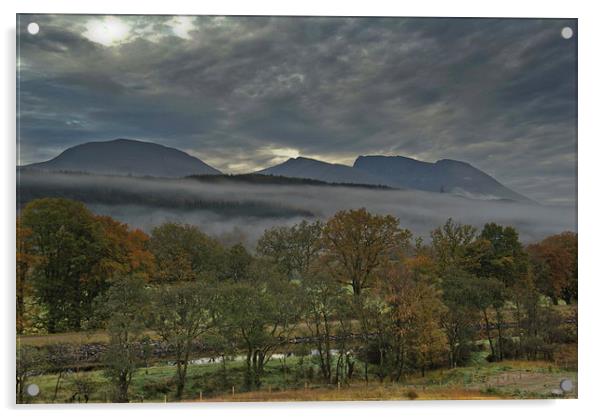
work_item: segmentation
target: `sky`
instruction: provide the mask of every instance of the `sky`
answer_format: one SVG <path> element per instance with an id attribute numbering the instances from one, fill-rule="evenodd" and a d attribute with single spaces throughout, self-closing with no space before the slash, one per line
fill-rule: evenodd
<path id="1" fill-rule="evenodd" d="M 510 188 L 540 202 L 555 205 L 576 205 L 577 123 L 577 21 L 573 19 L 347 18 L 301 17 L 135 16 L 67 15 L 19 15 L 17 73 L 19 165 L 51 159 L 67 148 L 84 142 L 126 138 L 152 141 L 186 151 L 225 173 L 251 172 L 300 156 L 351 165 L 358 155 L 401 155 L 431 162 L 446 158 L 465 161 L 490 174 Z M 39 24 L 39 32 L 33 35 L 26 30 L 30 22 Z M 567 38 L 566 27 L 573 29 L 571 38 Z"/>

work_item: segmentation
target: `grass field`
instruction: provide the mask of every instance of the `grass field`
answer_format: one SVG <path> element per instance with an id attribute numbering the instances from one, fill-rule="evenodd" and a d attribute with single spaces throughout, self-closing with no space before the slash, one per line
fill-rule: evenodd
<path id="1" fill-rule="evenodd" d="M 367 386 L 359 376 L 347 386 L 339 387 L 320 383 L 317 375 L 311 380 L 299 379 L 299 366 L 296 360 L 287 362 L 287 368 L 277 359 L 268 363 L 262 389 L 258 391 L 242 392 L 244 365 L 241 361 L 227 362 L 225 375 L 221 364 L 190 365 L 184 401 L 200 401 L 209 402 L 247 401 L 388 400 L 477 399 L 526 399 L 559 397 L 552 392 L 558 388 L 561 378 L 571 378 L 575 385 L 574 391 L 562 397 L 577 398 L 577 369 L 565 369 L 562 364 L 542 361 L 507 361 L 496 363 L 489 363 L 484 360 L 484 353 L 477 353 L 471 366 L 466 367 L 428 371 L 424 377 L 418 375 L 408 376 L 404 383 L 379 383 L 373 377 Z M 172 378 L 176 369 L 172 365 L 162 364 L 138 370 L 134 376 L 130 389 L 130 402 L 174 402 Z M 90 389 L 90 402 L 106 402 L 110 400 L 109 384 L 101 370 L 65 374 L 54 402 L 69 402 L 77 387 L 83 383 Z M 27 400 L 34 403 L 53 402 L 57 374 L 31 376 L 29 383 L 39 384 L 41 391 L 39 396 Z"/>

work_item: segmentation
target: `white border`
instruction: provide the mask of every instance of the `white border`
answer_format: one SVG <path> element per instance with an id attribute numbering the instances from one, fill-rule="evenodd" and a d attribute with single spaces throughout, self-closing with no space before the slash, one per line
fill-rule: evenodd
<path id="1" fill-rule="evenodd" d="M 2 217 L 1 244 L 3 296 L 2 321 L 4 339 L 1 345 L 0 389 L 1 405 L 7 415 L 57 417 L 85 415 L 95 417 L 117 412 L 128 416 L 163 417 L 167 414 L 216 416 L 273 417 L 289 417 L 322 414 L 356 417 L 377 413 L 379 417 L 389 416 L 502 417 L 531 414 L 546 417 L 586 416 L 599 414 L 600 371 L 600 300 L 602 292 L 599 264 L 602 233 L 599 220 L 602 177 L 600 173 L 601 147 L 600 120 L 601 33 L 601 16 L 595 2 L 502 0 L 497 2 L 468 0 L 387 2 L 374 0 L 361 2 L 306 0 L 294 3 L 283 1 L 228 1 L 224 0 L 212 2 L 172 0 L 131 2 L 120 0 L 100 0 L 96 2 L 76 0 L 6 0 L 1 3 L 2 13 L 2 81 L 4 94 L 0 100 L 3 132 L 2 145 Z M 91 406 L 14 407 L 14 248 L 15 190 L 15 16 L 16 12 L 25 13 L 214 14 L 259 15 L 438 16 L 491 17 L 550 17 L 579 18 L 579 202 L 580 272 L 579 401 L 471 401 L 318 403 L 177 405 Z"/>

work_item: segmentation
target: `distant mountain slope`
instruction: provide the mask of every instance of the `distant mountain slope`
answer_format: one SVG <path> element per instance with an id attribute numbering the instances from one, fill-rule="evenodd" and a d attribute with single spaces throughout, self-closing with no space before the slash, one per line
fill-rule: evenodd
<path id="1" fill-rule="evenodd" d="M 208 165 L 199 159 L 179 150 L 154 143 L 127 139 L 116 139 L 111 141 L 101 142 L 89 142 L 69 148 L 56 157 L 46 162 L 31 164 L 25 167 L 48 171 L 65 171 L 84 172 L 100 174 L 164 177 L 181 177 L 198 174 L 221 174 L 221 172 Z"/>
<path id="2" fill-rule="evenodd" d="M 311 179 L 331 183 L 367 184 L 378 185 L 385 185 L 383 179 L 361 170 L 356 169 L 352 167 L 339 164 L 334 164 L 303 157 L 291 158 L 285 162 L 280 164 L 257 172 L 257 174 L 274 175 L 287 177 Z"/>
<path id="3" fill-rule="evenodd" d="M 352 167 L 383 179 L 388 186 L 436 192 L 451 193 L 479 199 L 507 199 L 524 202 L 533 202 L 524 196 L 509 189 L 487 174 L 465 162 L 447 159 L 440 160 L 435 163 L 431 163 L 400 156 L 359 156 Z"/>

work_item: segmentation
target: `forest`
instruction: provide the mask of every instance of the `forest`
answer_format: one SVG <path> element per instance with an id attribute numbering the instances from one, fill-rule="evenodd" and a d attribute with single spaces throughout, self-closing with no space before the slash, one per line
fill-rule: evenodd
<path id="1" fill-rule="evenodd" d="M 328 394 L 346 393 L 345 399 L 402 399 L 488 396 L 511 397 L 553 396 L 547 392 L 503 392 L 504 383 L 519 376 L 576 376 L 577 318 L 577 233 L 565 231 L 525 245 L 514 227 L 490 222 L 478 228 L 449 219 L 424 239 L 412 233 L 394 216 L 373 213 L 363 208 L 338 211 L 328 219 L 267 228 L 253 249 L 241 244 L 228 245 L 194 225 L 166 221 L 146 233 L 107 216 L 96 215 L 80 201 L 54 197 L 30 200 L 17 214 L 16 326 L 17 334 L 16 402 L 114 402 L 278 399 L 341 399 Z M 35 382 L 42 390 L 37 399 L 27 394 L 26 387 Z"/>

